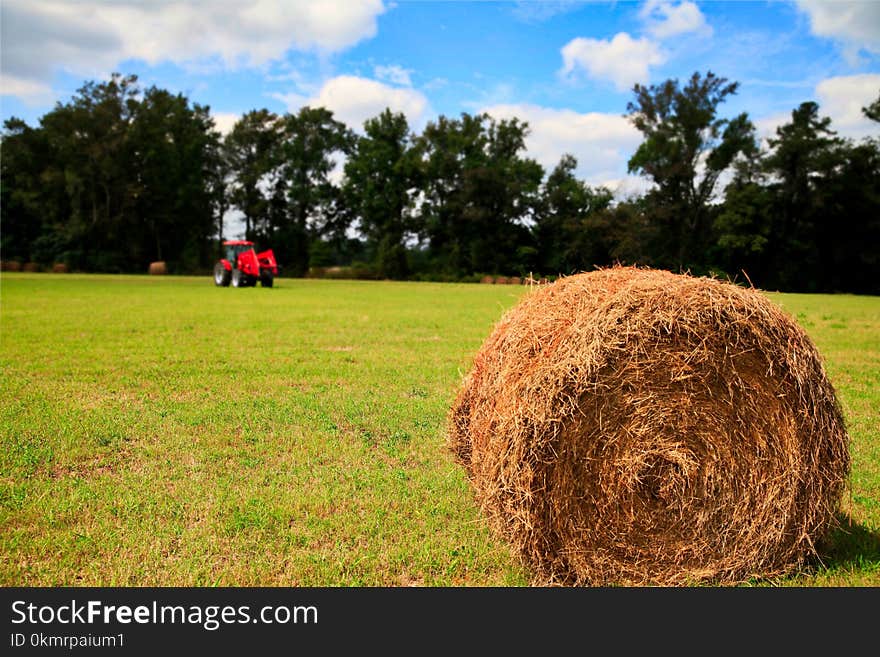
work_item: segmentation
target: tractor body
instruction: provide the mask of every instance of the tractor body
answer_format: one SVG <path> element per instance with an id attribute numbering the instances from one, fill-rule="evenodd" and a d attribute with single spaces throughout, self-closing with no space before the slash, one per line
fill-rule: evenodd
<path id="1" fill-rule="evenodd" d="M 214 266 L 214 277 L 215 285 L 241 287 L 255 286 L 258 280 L 263 287 L 273 287 L 274 279 L 278 274 L 278 267 L 274 254 L 271 249 L 256 253 L 253 242 L 245 240 L 228 240 L 223 242 L 226 257 L 219 260 Z"/>

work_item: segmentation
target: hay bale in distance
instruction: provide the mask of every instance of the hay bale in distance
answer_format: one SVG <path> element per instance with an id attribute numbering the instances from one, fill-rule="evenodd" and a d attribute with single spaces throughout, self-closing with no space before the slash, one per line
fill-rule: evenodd
<path id="1" fill-rule="evenodd" d="M 166 263 L 163 261 L 158 261 L 150 263 L 148 271 L 150 275 L 167 275 L 167 270 Z"/>
<path id="2" fill-rule="evenodd" d="M 527 277 L 521 280 L 524 285 L 534 286 L 532 285 L 545 285 L 549 282 L 547 278 L 543 278 L 535 279 L 531 274 Z"/>
<path id="3" fill-rule="evenodd" d="M 68 266 L 64 263 L 55 263 L 52 268 L 52 273 L 68 273 Z"/>
<path id="4" fill-rule="evenodd" d="M 758 291 L 715 280 L 652 270 L 619 267 L 563 278 L 550 285 L 535 287 L 500 321 L 478 352 L 450 413 L 448 444 L 469 475 L 477 502 L 495 530 L 507 540 L 533 572 L 535 584 L 598 585 L 730 583 L 791 572 L 815 555 L 815 544 L 833 525 L 849 469 L 848 438 L 837 399 L 813 343 L 797 324 Z"/>
<path id="5" fill-rule="evenodd" d="M 40 270 L 38 263 L 32 262 L 26 262 L 22 267 L 22 271 L 34 273 L 35 272 L 39 272 Z"/>
<path id="6" fill-rule="evenodd" d="M 482 284 L 494 284 L 494 277 L 492 276 L 486 275 L 488 276 L 483 276 L 480 280 L 481 285 Z"/>

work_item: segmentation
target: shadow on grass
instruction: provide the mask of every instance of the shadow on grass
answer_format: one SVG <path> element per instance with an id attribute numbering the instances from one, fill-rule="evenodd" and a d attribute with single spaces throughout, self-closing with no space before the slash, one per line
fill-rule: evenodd
<path id="1" fill-rule="evenodd" d="M 871 565 L 877 567 L 880 562 L 880 531 L 874 530 L 863 524 L 858 523 L 845 515 L 838 515 L 839 526 L 817 547 L 824 567 L 830 570 L 840 569 L 845 570 L 862 569 Z"/>

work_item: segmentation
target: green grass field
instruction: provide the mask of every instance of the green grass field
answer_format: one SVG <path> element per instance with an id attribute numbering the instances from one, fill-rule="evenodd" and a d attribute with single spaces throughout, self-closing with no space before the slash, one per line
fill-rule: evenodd
<path id="1" fill-rule="evenodd" d="M 3 449 L 0 464 L 0 585 L 194 586 L 507 586 L 526 585 L 530 579 L 504 545 L 490 534 L 475 507 L 463 472 L 445 449 L 444 428 L 447 411 L 462 377 L 494 323 L 526 290 L 516 286 L 301 280 L 280 279 L 274 289 L 215 288 L 210 278 L 5 274 L 0 281 L 0 429 Z M 820 567 L 770 584 L 804 586 L 880 586 L 880 298 L 773 294 L 772 298 L 798 319 L 819 346 L 843 405 L 852 440 L 853 470 L 845 506 L 847 529 L 834 536 Z"/>

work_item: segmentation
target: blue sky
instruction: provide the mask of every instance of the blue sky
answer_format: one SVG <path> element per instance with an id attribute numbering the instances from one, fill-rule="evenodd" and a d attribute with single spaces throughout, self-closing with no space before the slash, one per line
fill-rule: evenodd
<path id="1" fill-rule="evenodd" d="M 275 112 L 296 111 L 304 104 L 325 105 L 355 129 L 386 106 L 405 113 L 416 131 L 441 114 L 486 111 L 499 118 L 518 116 L 530 122 L 529 153 L 550 169 L 566 151 L 580 159 L 579 174 L 591 184 L 607 184 L 623 195 L 644 185 L 626 173 L 626 160 L 641 140 L 624 116 L 633 83 L 653 83 L 708 70 L 741 84 L 739 93 L 721 108 L 726 116 L 746 110 L 763 134 L 770 134 L 802 100 L 816 100 L 841 134 L 855 138 L 879 134 L 859 111 L 880 93 L 880 2 L 687 2 L 656 0 L 637 2 L 428 2 L 368 0 L 207 1 L 3 0 L 0 5 L 2 37 L 2 117 L 19 116 L 33 125 L 58 101 L 66 102 L 85 80 L 103 79 L 114 71 L 137 74 L 142 83 L 185 93 L 191 100 L 210 107 L 220 129 L 226 131 L 243 111 L 265 107 Z"/>

